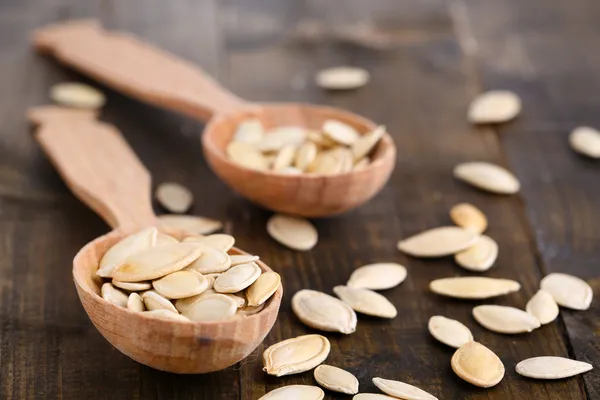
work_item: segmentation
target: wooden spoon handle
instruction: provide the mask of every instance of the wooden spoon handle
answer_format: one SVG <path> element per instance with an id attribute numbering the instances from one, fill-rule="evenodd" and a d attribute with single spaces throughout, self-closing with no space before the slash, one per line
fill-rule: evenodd
<path id="1" fill-rule="evenodd" d="M 151 205 L 151 178 L 149 173 L 128 145 L 117 129 L 113 126 L 95 121 L 70 120 L 53 121 L 40 127 L 35 136 L 37 140 L 66 183 L 75 195 L 97 213 L 113 228 L 139 228 L 156 224 L 156 218 Z"/>
<path id="2" fill-rule="evenodd" d="M 74 68 L 124 93 L 149 103 L 185 114 L 206 121 L 215 113 L 226 113 L 245 106 L 245 102 L 226 90 L 199 68 L 169 53 L 144 42 L 129 34 L 105 31 L 96 21 L 72 21 L 49 26 L 37 30 L 34 36 L 34 44 L 38 50 L 51 53 L 61 62 Z"/>

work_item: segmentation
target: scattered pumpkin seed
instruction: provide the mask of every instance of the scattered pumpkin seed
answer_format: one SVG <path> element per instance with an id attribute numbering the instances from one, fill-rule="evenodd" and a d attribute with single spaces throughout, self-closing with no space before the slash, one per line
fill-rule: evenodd
<path id="1" fill-rule="evenodd" d="M 158 232 L 156 228 L 152 227 L 153 228 L 148 228 L 128 236 L 117 243 L 107 250 L 100 261 L 99 268 L 96 273 L 99 276 L 105 278 L 110 278 L 116 267 L 120 267 L 130 255 L 134 254 L 154 246 L 156 242 Z"/>
<path id="2" fill-rule="evenodd" d="M 459 348 L 468 342 L 473 340 L 473 336 L 469 328 L 457 320 L 447 318 L 443 316 L 436 315 L 429 318 L 428 327 L 429 331 L 433 337 L 442 343 L 454 348 Z"/>
<path id="3" fill-rule="evenodd" d="M 146 291 L 141 296 L 144 303 L 148 311 L 163 309 L 178 314 L 178 311 L 170 301 L 157 293 L 153 291 Z"/>
<path id="4" fill-rule="evenodd" d="M 468 121 L 475 124 L 493 124 L 506 122 L 515 118 L 521 111 L 522 106 L 520 98 L 514 93 L 506 90 L 492 90 L 481 94 L 474 99 L 471 103 L 468 110 Z"/>
<path id="5" fill-rule="evenodd" d="M 221 229 L 223 225 L 220 221 L 198 216 L 184 215 L 170 215 L 168 214 L 159 216 L 158 219 L 161 226 L 166 229 L 182 230 L 183 231 L 195 234 L 208 234 Z"/>
<path id="6" fill-rule="evenodd" d="M 451 278 L 444 278 L 435 280 L 430 283 L 430 289 L 435 293 L 445 296 L 466 299 L 485 299 L 503 295 L 520 290 L 520 284 L 514 280 L 480 277 L 453 277 Z"/>
<path id="7" fill-rule="evenodd" d="M 167 182 L 159 185 L 156 190 L 155 194 L 156 198 L 160 204 L 162 206 L 170 212 L 175 213 L 184 213 L 190 208 L 193 202 L 193 195 L 189 189 L 177 183 L 171 182 Z"/>
<path id="8" fill-rule="evenodd" d="M 542 289 L 550 293 L 558 305 L 575 310 L 587 310 L 590 306 L 593 296 L 593 289 L 583 280 L 571 275 L 560 273 L 551 273 L 542 279 L 540 285 Z"/>
<path id="9" fill-rule="evenodd" d="M 485 162 L 466 162 L 456 166 L 453 171 L 454 177 L 485 191 L 500 194 L 512 194 L 517 193 L 520 189 L 520 183 L 516 177 L 510 172 L 504 168 L 497 165 Z"/>
<path id="10" fill-rule="evenodd" d="M 358 379 L 351 373 L 343 369 L 329 365 L 321 364 L 314 371 L 314 377 L 318 384 L 327 389 L 337 392 L 348 394 L 354 394 L 358 393 L 359 387 Z"/>
<path id="11" fill-rule="evenodd" d="M 488 236 L 482 234 L 472 246 L 454 255 L 454 258 L 457 264 L 468 270 L 475 271 L 485 271 L 492 267 L 498 256 L 498 246 L 496 242 Z"/>
<path id="12" fill-rule="evenodd" d="M 515 334 L 529 332 L 533 331 L 541 326 L 540 321 L 532 315 L 524 311 L 514 307 L 494 305 L 482 305 L 473 308 L 472 313 L 476 321 L 484 327 L 494 332 L 508 334 Z"/>
<path id="13" fill-rule="evenodd" d="M 486 216 L 482 211 L 473 205 L 468 203 L 459 203 L 452 207 L 450 211 L 450 217 L 455 224 L 465 229 L 470 229 L 481 234 L 487 229 L 488 223 Z"/>
<path id="14" fill-rule="evenodd" d="M 600 132 L 596 129 L 589 127 L 578 127 L 573 130 L 569 137 L 569 142 L 573 150 L 579 153 L 592 158 L 600 159 Z"/>
<path id="15" fill-rule="evenodd" d="M 174 299 L 179 299 L 197 295 L 207 290 L 208 288 L 208 280 L 202 275 L 193 271 L 185 270 L 180 270 L 153 281 L 152 285 L 157 293 L 167 298 Z"/>
<path id="16" fill-rule="evenodd" d="M 356 330 L 357 320 L 355 312 L 349 305 L 334 297 L 324 293 L 312 290 L 304 289 L 295 293 L 291 302 L 292 309 L 296 316 L 306 325 L 313 328 L 331 332 L 340 332 L 346 334 L 352 333 Z"/>
<path id="17" fill-rule="evenodd" d="M 561 357 L 549 356 L 541 356 L 527 359 L 520 362 L 516 365 L 516 372 L 523 376 L 536 379 L 561 379 L 574 376 L 592 370 L 593 366 L 588 363 Z"/>
<path id="18" fill-rule="evenodd" d="M 110 283 L 104 283 L 101 288 L 101 294 L 102 298 L 119 307 L 127 307 L 128 296 L 124 293 L 116 288 Z"/>
<path id="19" fill-rule="evenodd" d="M 387 394 L 396 398 L 410 400 L 437 400 L 436 397 L 421 389 L 403 382 L 375 377 L 372 380 L 375 385 L 382 391 Z"/>
<path id="20" fill-rule="evenodd" d="M 315 386 L 303 385 L 290 385 L 275 389 L 274 389 L 258 399 L 261 400 L 321 400 L 324 398 L 324 394 L 323 390 Z"/>
<path id="21" fill-rule="evenodd" d="M 270 346 L 264 351 L 263 356 L 264 371 L 271 375 L 281 376 L 299 373 L 307 371 L 322 363 L 327 357 L 330 351 L 330 344 L 328 338 L 315 334 L 309 334 L 285 340 Z"/>
<path id="22" fill-rule="evenodd" d="M 246 292 L 246 298 L 247 296 L 249 306 L 257 306 L 266 302 L 278 289 L 281 283 L 280 275 L 272 271 L 261 274 L 253 284 L 249 286 Z"/>
<path id="23" fill-rule="evenodd" d="M 238 308 L 238 304 L 237 301 L 227 296 L 220 294 L 210 294 L 202 296 L 183 310 L 182 315 L 193 321 L 199 322 L 220 321 L 227 319 L 235 315 Z"/>
<path id="24" fill-rule="evenodd" d="M 344 66 L 337 67 L 332 67 L 319 71 L 315 78 L 317 85 L 324 89 L 333 90 L 344 90 L 355 89 L 365 85 L 369 81 L 370 77 L 369 73 L 365 70 L 361 68 Z"/>
<path id="25" fill-rule="evenodd" d="M 505 370 L 503 363 L 494 352 L 478 342 L 471 341 L 456 350 L 451 360 L 451 366 L 456 375 L 462 379 L 476 386 L 486 388 L 494 386 L 500 382 L 504 376 Z"/>
<path id="26" fill-rule="evenodd" d="M 143 301 L 139 294 L 135 293 L 131 293 L 128 298 L 126 306 L 129 310 L 136 312 L 141 312 L 145 311 L 145 306 Z"/>
<path id="27" fill-rule="evenodd" d="M 348 304 L 354 310 L 363 314 L 384 318 L 393 318 L 397 316 L 397 311 L 394 305 L 382 295 L 368 289 L 354 288 L 341 285 L 333 288 L 334 293 L 344 302 Z"/>
<path id="28" fill-rule="evenodd" d="M 311 250 L 316 244 L 318 240 L 318 234 L 316 228 L 307 220 L 303 218 L 290 216 L 281 214 L 275 214 L 267 221 L 267 231 L 271 237 L 280 243 L 292 249 L 303 251 Z"/>
<path id="29" fill-rule="evenodd" d="M 53 85 L 50 90 L 50 98 L 57 103 L 69 107 L 87 109 L 99 109 L 105 104 L 106 100 L 105 96 L 99 91 L 91 86 L 75 82 L 65 82 Z"/>
<path id="30" fill-rule="evenodd" d="M 261 274 L 262 271 L 258 265 L 254 263 L 247 263 L 245 264 L 241 264 L 231 268 L 219 276 L 215 281 L 213 287 L 214 290 L 220 293 L 236 293 L 246 288 L 255 282 Z"/>
<path id="31" fill-rule="evenodd" d="M 539 320 L 541 324 L 546 324 L 555 320 L 559 314 L 559 308 L 556 302 L 550 293 L 544 290 L 539 290 L 528 302 L 526 306 L 526 311 Z"/>
<path id="32" fill-rule="evenodd" d="M 352 273 L 346 286 L 353 288 L 362 288 L 374 290 L 383 290 L 392 288 L 397 286 L 404 281 L 407 275 L 407 271 L 404 266 L 394 263 L 378 263 L 374 264 L 368 264 L 357 269 Z"/>
<path id="33" fill-rule="evenodd" d="M 398 242 L 398 249 L 407 254 L 417 257 L 440 257 L 454 254 L 470 247 L 476 242 L 479 237 L 479 233 L 458 227 L 450 226 L 440 227 L 428 230 Z"/>

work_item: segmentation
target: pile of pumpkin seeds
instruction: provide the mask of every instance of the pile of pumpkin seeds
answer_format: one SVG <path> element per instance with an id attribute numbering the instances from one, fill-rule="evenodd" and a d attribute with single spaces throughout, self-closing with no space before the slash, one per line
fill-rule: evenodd
<path id="1" fill-rule="evenodd" d="M 281 284 L 280 276 L 274 272 L 263 272 L 257 263 L 259 257 L 254 255 L 236 255 L 228 253 L 236 241 L 232 236 L 224 234 L 214 234 L 206 236 L 192 235 L 180 241 L 151 227 L 125 237 L 106 251 L 100 261 L 97 275 L 107 280 L 101 287 L 101 297 L 115 305 L 153 317 L 181 321 L 222 321 L 236 316 L 241 317 L 251 315 L 261 311 L 270 297 L 274 294 Z"/>
<path id="2" fill-rule="evenodd" d="M 239 124 L 231 142 L 227 145 L 226 154 L 232 162 L 250 169 L 288 175 L 313 174 L 339 174 L 362 170 L 371 163 L 370 156 L 385 133 L 385 127 L 380 126 L 369 132 L 362 134 L 353 126 L 345 122 L 332 119 L 326 120 L 319 129 L 309 129 L 298 126 L 280 126 L 267 130 L 258 118 L 249 118 Z"/>

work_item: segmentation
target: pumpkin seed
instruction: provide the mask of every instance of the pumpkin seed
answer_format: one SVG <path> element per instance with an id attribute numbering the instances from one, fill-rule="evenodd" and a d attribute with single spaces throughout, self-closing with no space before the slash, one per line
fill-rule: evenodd
<path id="1" fill-rule="evenodd" d="M 209 289 L 199 294 L 185 298 L 177 299 L 174 303 L 175 308 L 182 314 L 194 303 L 202 297 L 211 294 L 216 294 L 215 290 Z"/>
<path id="2" fill-rule="evenodd" d="M 281 214 L 275 214 L 267 221 L 267 231 L 271 237 L 280 243 L 290 248 L 297 250 L 304 251 L 312 249 L 316 244 L 318 240 L 318 234 L 316 228 L 307 220 L 303 218 L 290 216 Z"/>
<path id="3" fill-rule="evenodd" d="M 175 213 L 184 213 L 191 207 L 193 200 L 193 195 L 189 189 L 177 183 L 171 182 L 167 182 L 159 185 L 155 193 L 156 198 L 160 204 L 162 206 L 170 212 Z"/>
<path id="4" fill-rule="evenodd" d="M 143 301 L 139 294 L 135 293 L 131 293 L 128 298 L 126 306 L 129 310 L 136 312 L 141 312 L 145 311 L 145 306 Z"/>
<path id="5" fill-rule="evenodd" d="M 246 288 L 255 282 L 261 274 L 261 269 L 254 263 L 248 263 L 244 264 L 241 264 L 231 268 L 218 277 L 215 281 L 213 287 L 214 290 L 220 293 L 236 293 Z"/>
<path id="6" fill-rule="evenodd" d="M 561 357 L 549 356 L 541 356 L 527 359 L 518 363 L 516 367 L 516 372 L 523 376 L 536 379 L 561 379 L 574 376 L 592 370 L 593 366 L 588 363 Z"/>
<path id="7" fill-rule="evenodd" d="M 131 291 L 141 291 L 148 290 L 152 288 L 152 284 L 149 282 L 124 282 L 118 281 L 113 279 L 112 282 L 113 286 L 126 290 Z"/>
<path id="8" fill-rule="evenodd" d="M 101 294 L 102 298 L 119 307 L 127 307 L 128 296 L 124 293 L 116 288 L 110 283 L 104 283 L 101 288 Z"/>
<path id="9" fill-rule="evenodd" d="M 333 151 L 337 149 L 320 152 L 316 157 L 314 161 L 309 167 L 308 171 L 312 173 L 328 175 L 339 174 L 346 165 L 345 157 L 340 155 L 340 154 Z"/>
<path id="10" fill-rule="evenodd" d="M 515 94 L 509 91 L 503 90 L 493 90 L 481 94 L 474 99 L 471 103 L 468 110 L 468 121 L 475 124 L 493 124 L 506 122 L 516 117 L 521 111 L 522 106 L 520 98 Z"/>
<path id="11" fill-rule="evenodd" d="M 307 371 L 322 363 L 328 356 L 330 349 L 330 344 L 327 338 L 316 334 L 309 334 L 285 340 L 268 347 L 263 354 L 263 359 L 264 371 L 271 375 L 281 376 L 299 373 Z"/>
<path id="12" fill-rule="evenodd" d="M 158 217 L 160 226 L 166 229 L 180 230 L 194 234 L 208 234 L 221 229 L 223 225 L 220 221 L 198 216 L 184 215 L 162 215 Z"/>
<path id="13" fill-rule="evenodd" d="M 368 289 L 354 288 L 340 285 L 333 288 L 334 293 L 344 302 L 346 303 L 356 311 L 368 315 L 384 318 L 393 318 L 397 316 L 397 311 L 394 305 L 382 295 Z"/>
<path id="14" fill-rule="evenodd" d="M 266 133 L 260 142 L 256 145 L 259 150 L 265 152 L 279 151 L 280 150 L 287 145 L 291 145 L 298 146 L 304 142 L 308 133 L 305 128 L 298 126 L 279 126 Z"/>
<path id="15" fill-rule="evenodd" d="M 494 386 L 500 382 L 504 376 L 505 370 L 503 363 L 494 352 L 478 342 L 470 341 L 456 351 L 451 360 L 451 366 L 456 375 L 462 379 L 476 386 L 486 388 Z"/>
<path id="16" fill-rule="evenodd" d="M 520 184 L 517 178 L 509 171 L 497 165 L 484 162 L 468 162 L 457 165 L 453 170 L 454 177 L 478 188 L 486 191 L 498 194 L 512 194 L 517 193 L 520 189 Z"/>
<path id="17" fill-rule="evenodd" d="M 541 289 L 550 293 L 558 305 L 575 310 L 587 310 L 590 306 L 593 296 L 592 288 L 583 280 L 571 275 L 560 273 L 552 273 L 541 279 Z"/>
<path id="18" fill-rule="evenodd" d="M 314 143 L 310 141 L 306 141 L 299 147 L 296 153 L 294 161 L 294 165 L 298 170 L 303 171 L 307 170 L 309 166 L 313 163 L 317 155 L 318 151 L 317 147 Z"/>
<path id="19" fill-rule="evenodd" d="M 166 309 L 156 309 L 144 312 L 144 314 L 152 317 L 169 320 L 178 321 L 189 322 L 189 319 L 185 317 L 174 312 L 170 311 Z"/>
<path id="20" fill-rule="evenodd" d="M 498 256 L 498 246 L 496 242 L 486 235 L 481 235 L 475 243 L 475 244 L 467 249 L 455 254 L 454 259 L 457 264 L 468 270 L 475 271 L 485 271 L 492 267 Z"/>
<path id="21" fill-rule="evenodd" d="M 334 157 L 338 158 L 339 168 L 339 173 L 346 173 L 352 171 L 353 167 L 353 163 L 352 152 L 347 148 L 342 147 L 338 147 L 330 151 Z"/>
<path id="22" fill-rule="evenodd" d="M 372 131 L 361 136 L 356 140 L 352 146 L 353 159 L 356 161 L 364 159 L 368 161 L 365 157 L 371 153 L 385 134 L 386 130 L 385 126 L 379 126 Z"/>
<path id="23" fill-rule="evenodd" d="M 552 322 L 558 317 L 559 311 L 559 307 L 550 293 L 544 290 L 539 290 L 528 302 L 526 306 L 526 311 L 540 321 L 541 324 L 546 324 Z"/>
<path id="24" fill-rule="evenodd" d="M 230 257 L 231 266 L 235 266 L 241 264 L 259 261 L 259 257 L 255 255 L 249 255 L 243 254 L 241 255 L 232 255 L 228 256 Z"/>
<path id="25" fill-rule="evenodd" d="M 483 212 L 473 205 L 468 203 L 459 203 L 452 207 L 450 211 L 450 217 L 455 224 L 465 229 L 470 229 L 481 234 L 487 229 L 488 223 L 486 216 Z"/>
<path id="26" fill-rule="evenodd" d="M 357 318 L 355 312 L 349 305 L 334 297 L 324 293 L 312 290 L 305 289 L 296 292 L 292 298 L 291 305 L 293 311 L 300 320 L 306 325 L 313 328 L 331 332 L 340 332 L 346 334 L 352 333 L 356 330 Z"/>
<path id="27" fill-rule="evenodd" d="M 437 279 L 431 282 L 429 287 L 435 293 L 446 296 L 465 299 L 484 299 L 503 295 L 520 290 L 520 284 L 513 280 L 482 277 L 454 277 L 450 278 Z"/>
<path id="28" fill-rule="evenodd" d="M 227 296 L 220 294 L 210 294 L 202 296 L 183 311 L 182 315 L 193 321 L 202 322 L 215 321 L 219 321 L 227 319 L 233 316 L 236 312 L 238 308 L 237 302 L 233 299 Z"/>
<path id="29" fill-rule="evenodd" d="M 407 254 L 417 257 L 440 257 L 450 255 L 466 249 L 472 246 L 477 240 L 479 236 L 478 233 L 458 227 L 450 226 L 445 227 L 440 227 L 428 230 L 398 242 L 398 249 Z"/>
<path id="30" fill-rule="evenodd" d="M 307 140 L 311 141 L 316 145 L 324 149 L 334 147 L 338 145 L 338 143 L 326 136 L 322 134 L 322 132 L 314 130 L 307 130 Z"/>
<path id="31" fill-rule="evenodd" d="M 266 303 L 261 304 L 261 305 L 253 307 L 246 306 L 238 310 L 238 311 L 237 315 L 244 316 L 249 316 L 257 313 L 263 310 L 265 306 Z"/>
<path id="32" fill-rule="evenodd" d="M 579 153 L 592 158 L 600 158 L 600 132 L 594 128 L 588 127 L 578 127 L 572 131 L 569 137 L 569 142 L 573 150 Z"/>
<path id="33" fill-rule="evenodd" d="M 182 269 L 194 261 L 201 255 L 202 249 L 194 244 L 184 243 L 179 243 L 175 244 L 167 245 L 147 249 L 129 256 L 124 263 L 113 271 L 113 278 L 119 281 L 128 282 L 135 282 L 151 280 L 164 276 Z"/>
<path id="34" fill-rule="evenodd" d="M 353 396 L 352 400 L 397 400 L 397 398 L 386 395 L 381 394 L 365 393 L 360 393 Z"/>
<path id="35" fill-rule="evenodd" d="M 202 255 L 192 263 L 185 268 L 203 274 L 218 273 L 223 272 L 229 269 L 231 265 L 231 261 L 229 255 L 226 253 L 213 247 L 202 244 L 197 244 L 202 251 Z M 191 242 L 190 243 L 196 244 L 197 242 Z"/>
<path id="36" fill-rule="evenodd" d="M 494 332 L 508 334 L 515 334 L 533 331 L 541 326 L 539 320 L 530 314 L 522 310 L 513 307 L 494 305 L 482 305 L 473 308 L 472 313 L 476 321 L 484 327 Z"/>
<path id="37" fill-rule="evenodd" d="M 314 377 L 318 384 L 327 389 L 337 392 L 348 394 L 354 394 L 358 393 L 359 387 L 359 383 L 356 377 L 351 373 L 343 369 L 337 367 L 321 364 L 314 371 Z"/>
<path id="38" fill-rule="evenodd" d="M 144 303 L 148 311 L 162 309 L 178 314 L 178 311 L 170 301 L 157 293 L 153 291 L 146 291 L 141 296 Z"/>
<path id="39" fill-rule="evenodd" d="M 62 121 L 66 120 L 73 121 L 88 121 L 96 119 L 98 116 L 98 111 L 90 109 L 76 109 L 59 106 L 49 105 L 44 106 L 39 106 L 28 109 L 27 113 L 27 117 L 30 122 L 35 125 L 40 125 L 50 123 L 53 121 Z"/>
<path id="40" fill-rule="evenodd" d="M 377 263 L 363 266 L 357 269 L 352 273 L 346 286 L 353 288 L 362 288 L 374 290 L 383 290 L 392 288 L 398 285 L 404 281 L 407 275 L 407 271 L 405 267 L 401 265 L 393 263 Z"/>
<path id="41" fill-rule="evenodd" d="M 281 283 L 280 275 L 271 271 L 260 275 L 256 281 L 246 289 L 246 294 L 249 306 L 257 306 L 266 302 L 278 289 Z"/>
<path id="42" fill-rule="evenodd" d="M 99 91 L 91 86 L 80 83 L 72 82 L 65 82 L 53 85 L 50 90 L 50 98 L 54 101 L 65 106 L 76 108 L 89 109 L 99 109 L 105 104 L 106 100 L 104 95 Z"/>
<path id="43" fill-rule="evenodd" d="M 303 171 L 297 168 L 293 167 L 286 167 L 282 169 L 274 172 L 285 175 L 290 175 L 294 176 L 296 175 L 300 175 L 304 172 Z"/>
<path id="44" fill-rule="evenodd" d="M 268 169 L 268 163 L 264 156 L 251 144 L 235 141 L 233 141 L 228 143 L 226 150 L 228 156 L 231 161 L 243 167 L 253 170 L 264 171 Z"/>
<path id="45" fill-rule="evenodd" d="M 328 137 L 336 142 L 347 146 L 351 146 L 359 139 L 360 135 L 355 128 L 350 125 L 340 121 L 331 119 L 325 121 L 322 127 L 322 132 Z"/>
<path id="46" fill-rule="evenodd" d="M 259 119 L 255 118 L 248 118 L 240 123 L 237 127 L 233 140 L 236 141 L 248 144 L 256 144 L 261 141 L 265 133 L 264 127 Z"/>
<path id="47" fill-rule="evenodd" d="M 370 77 L 369 73 L 365 70 L 361 68 L 344 66 L 337 67 L 332 67 L 319 71 L 315 78 L 317 85 L 324 89 L 333 90 L 344 90 L 355 89 L 365 85 L 369 81 Z"/>
<path id="48" fill-rule="evenodd" d="M 436 397 L 421 389 L 403 382 L 375 377 L 372 380 L 375 385 L 382 391 L 387 394 L 396 398 L 411 400 L 437 400 Z"/>
<path id="49" fill-rule="evenodd" d="M 107 250 L 103 256 L 99 264 L 99 268 L 96 273 L 99 276 L 105 278 L 109 278 L 117 267 L 121 266 L 129 256 L 147 249 L 153 247 L 156 242 L 158 232 L 156 228 L 152 227 L 153 228 L 148 228 L 128 236 L 117 243 Z"/>
<path id="50" fill-rule="evenodd" d="M 169 235 L 165 234 L 159 232 L 156 241 L 156 246 L 161 246 L 171 244 L 179 243 L 179 241 L 173 237 Z"/>
<path id="51" fill-rule="evenodd" d="M 239 293 L 229 294 L 225 294 L 219 293 L 221 294 L 231 298 L 236 304 L 238 309 L 245 307 L 247 302 L 245 297 L 243 293 L 241 292 Z"/>
<path id="52" fill-rule="evenodd" d="M 370 160 L 368 157 L 364 157 L 355 163 L 353 167 L 353 171 L 360 171 L 366 169 L 366 167 L 370 164 Z"/>
<path id="53" fill-rule="evenodd" d="M 223 252 L 227 252 L 233 247 L 235 243 L 235 239 L 233 236 L 225 234 L 213 234 L 206 236 L 191 236 L 183 240 L 185 241 L 183 242 L 198 243 L 212 247 Z"/>
<path id="54" fill-rule="evenodd" d="M 193 271 L 183 270 L 165 276 L 157 280 L 153 281 L 152 285 L 157 293 L 167 298 L 174 299 L 180 299 L 200 294 L 208 289 L 208 280 L 202 275 Z"/>
<path id="55" fill-rule="evenodd" d="M 450 347 L 459 348 L 473 339 L 473 335 L 467 326 L 456 320 L 447 318 L 443 316 L 436 315 L 429 318 L 428 327 L 429 331 L 434 338 Z"/>
<path id="56" fill-rule="evenodd" d="M 285 168 L 290 167 L 294 159 L 296 152 L 296 145 L 286 145 L 280 149 L 273 163 L 272 169 L 275 171 L 279 171 Z"/>
<path id="57" fill-rule="evenodd" d="M 322 400 L 324 396 L 323 390 L 315 386 L 303 385 L 289 385 L 280 388 L 274 389 L 258 399 L 261 400 Z"/>

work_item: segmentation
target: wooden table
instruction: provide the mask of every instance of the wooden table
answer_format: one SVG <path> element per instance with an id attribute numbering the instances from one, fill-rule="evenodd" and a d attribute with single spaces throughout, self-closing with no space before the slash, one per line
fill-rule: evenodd
<path id="1" fill-rule="evenodd" d="M 302 287 L 331 292 L 332 286 L 345 283 L 352 269 L 369 262 L 392 261 L 408 266 L 409 278 L 400 286 L 384 293 L 398 307 L 398 317 L 390 322 L 360 317 L 357 333 L 347 336 L 328 334 L 333 348 L 327 362 L 357 374 L 363 392 L 376 392 L 370 378 L 380 376 L 412 383 L 444 399 L 600 399 L 600 383 L 596 370 L 577 378 L 548 382 L 523 379 L 513 370 L 518 361 L 543 354 L 570 357 L 600 365 L 600 163 L 574 154 L 567 145 L 568 132 L 579 124 L 600 125 L 600 24 L 600 2 L 589 0 L 372 0 L 310 0 L 82 1 L 2 0 L 0 10 L 0 398 L 131 399 L 257 399 L 267 391 L 288 384 L 314 384 L 311 372 L 277 379 L 261 372 L 260 354 L 267 344 L 314 331 L 302 325 L 290 311 L 290 297 Z M 265 223 L 271 213 L 256 207 L 231 191 L 207 168 L 198 139 L 201 123 L 144 105 L 105 88 L 109 100 L 101 118 L 117 125 L 152 173 L 155 182 L 176 181 L 190 187 L 196 197 L 193 213 L 224 220 L 226 232 L 236 235 L 240 247 L 258 254 L 283 276 L 286 291 L 279 319 L 263 345 L 244 361 L 224 371 L 200 376 L 178 376 L 146 368 L 116 351 L 95 330 L 80 305 L 71 280 L 71 259 L 82 245 L 107 231 L 107 226 L 72 196 L 33 140 L 23 114 L 29 106 L 48 103 L 47 90 L 53 82 L 85 79 L 32 52 L 27 39 L 32 29 L 61 19 L 99 17 L 107 27 L 131 31 L 202 66 L 232 91 L 250 100 L 304 101 L 344 107 L 386 125 L 397 143 L 399 155 L 396 169 L 387 187 L 367 205 L 341 216 L 314 221 L 321 237 L 317 248 L 304 254 L 278 246 L 266 233 Z M 559 320 L 528 334 L 508 336 L 485 331 L 469 316 L 474 303 L 444 299 L 428 292 L 428 282 L 437 277 L 468 275 L 449 259 L 426 261 L 405 257 L 395 249 L 398 240 L 430 227 L 449 224 L 448 208 L 464 200 L 478 205 L 490 218 L 489 234 L 500 244 L 500 255 L 495 267 L 483 275 L 519 280 L 521 291 L 487 303 L 524 307 L 546 273 L 560 271 L 583 277 L 598 294 L 588 312 L 562 310 Z M 427 332 L 427 320 L 437 313 L 466 322 L 478 340 L 496 351 L 506 366 L 506 376 L 498 386 L 484 391 L 459 380 L 449 367 L 452 350 L 436 342 Z M 517 121 L 495 128 L 469 126 L 465 117 L 467 104 L 477 93 L 490 88 L 512 89 L 522 97 L 525 109 Z M 456 163 L 475 160 L 495 162 L 510 168 L 523 183 L 519 195 L 505 197 L 480 192 L 451 178 Z M 348 93 L 327 93 L 315 87 L 312 78 L 318 69 L 338 64 L 362 66 L 373 74 L 368 86 Z"/>

